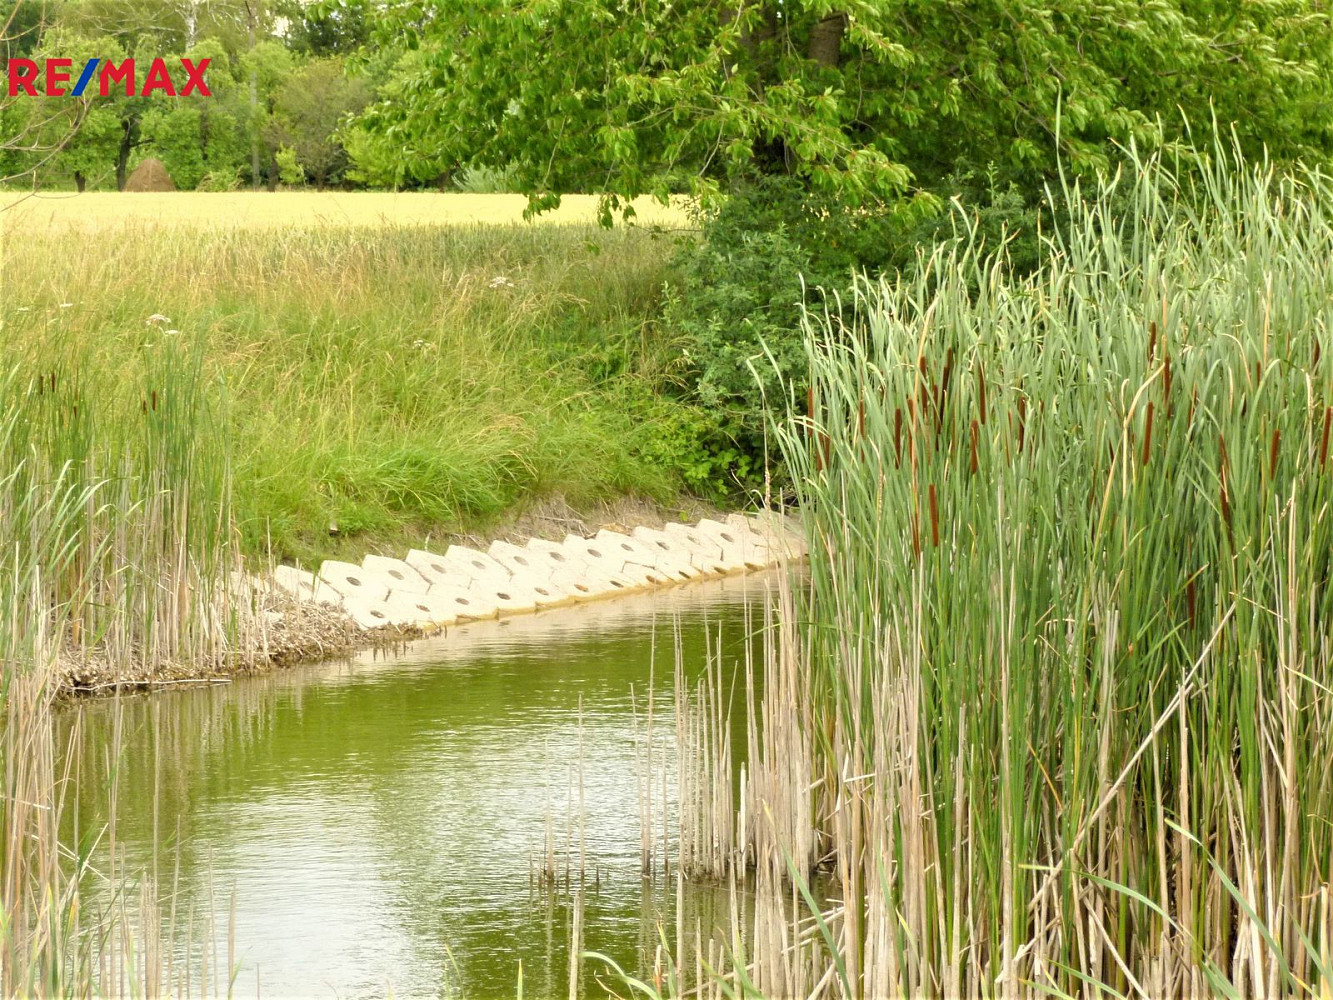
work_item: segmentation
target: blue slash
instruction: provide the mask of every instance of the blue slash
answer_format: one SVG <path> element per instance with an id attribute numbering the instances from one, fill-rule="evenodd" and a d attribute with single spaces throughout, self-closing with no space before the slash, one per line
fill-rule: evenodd
<path id="1" fill-rule="evenodd" d="M 72 96 L 78 97 L 82 96 L 87 85 L 92 78 L 100 59 L 95 57 L 89 60 L 82 72 L 72 92 Z"/>

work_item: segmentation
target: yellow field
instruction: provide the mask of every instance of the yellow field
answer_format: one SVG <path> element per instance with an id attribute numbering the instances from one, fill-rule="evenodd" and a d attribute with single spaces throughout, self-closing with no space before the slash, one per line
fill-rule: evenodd
<path id="1" fill-rule="evenodd" d="M 19 192 L 0 192 L 0 229 L 15 233 L 19 227 L 100 228 L 117 224 L 259 228 L 298 226 L 334 226 L 520 224 L 527 199 L 520 195 L 419 192 L 248 192 L 97 193 L 49 192 L 30 195 Z M 596 222 L 596 195 L 567 195 L 558 210 L 542 214 L 533 224 Z M 689 223 L 683 202 L 666 207 L 645 197 L 635 202 L 636 222 L 646 225 L 683 226 Z"/>

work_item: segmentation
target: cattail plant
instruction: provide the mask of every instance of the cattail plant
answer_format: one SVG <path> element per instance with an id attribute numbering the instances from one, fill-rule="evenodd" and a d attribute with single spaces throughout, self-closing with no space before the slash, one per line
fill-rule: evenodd
<path id="1" fill-rule="evenodd" d="M 1161 158 L 1136 158 L 1125 175 L 1061 192 L 1072 213 L 1036 274 L 1021 277 L 967 238 L 935 248 L 914 274 L 862 283 L 852 327 L 833 314 L 809 321 L 808 350 L 814 412 L 775 414 L 774 433 L 793 475 L 810 540 L 810 588 L 786 588 L 769 613 L 762 690 L 751 684 L 743 804 L 734 852 L 755 870 L 756 915 L 783 898 L 801 900 L 807 922 L 760 921 L 725 973 L 767 995 L 866 997 L 1333 996 L 1333 577 L 1333 478 L 1327 472 L 1331 382 L 1319 360 L 1333 324 L 1333 182 L 1315 170 L 1279 177 L 1220 145 L 1189 174 L 1175 175 Z M 950 394 L 924 391 L 931 371 L 972 371 Z M 966 414 L 966 436 L 930 419 L 927 405 Z M 707 690 L 693 698 L 694 730 L 714 712 Z M 696 793 L 680 804 L 711 816 L 717 805 Z M 938 458 L 925 459 L 925 434 L 941 434 Z M 809 887 L 823 879 L 837 887 L 816 897 Z M 892 448 L 902 462 L 868 461 Z"/>

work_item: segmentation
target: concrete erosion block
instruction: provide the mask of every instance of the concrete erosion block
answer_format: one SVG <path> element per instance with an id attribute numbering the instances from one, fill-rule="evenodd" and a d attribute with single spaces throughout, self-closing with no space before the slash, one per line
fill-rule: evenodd
<path id="1" fill-rule="evenodd" d="M 503 541 L 497 540 L 491 543 L 487 554 L 507 568 L 513 576 L 526 576 L 531 579 L 541 579 L 550 580 L 554 574 L 558 564 L 526 547 Z"/>
<path id="2" fill-rule="evenodd" d="M 587 564 L 564 549 L 563 544 L 535 538 L 528 541 L 526 548 L 535 557 L 536 565 L 533 570 L 540 575 L 542 565 L 549 571 L 551 582 L 565 588 L 574 600 L 585 601 L 600 597 L 605 591 L 615 589 L 609 580 L 604 580 Z"/>
<path id="3" fill-rule="evenodd" d="M 451 545 L 442 559 L 450 574 L 458 574 L 475 581 L 494 582 L 504 582 L 512 576 L 509 569 L 485 552 L 462 545 Z"/>
<path id="4" fill-rule="evenodd" d="M 709 575 L 724 575 L 743 569 L 745 564 L 738 558 L 724 558 L 722 548 L 719 542 L 703 533 L 697 531 L 691 526 L 671 523 L 664 526 L 663 532 L 671 542 L 690 555 L 691 563 Z"/>
<path id="5" fill-rule="evenodd" d="M 687 557 L 682 557 L 667 546 L 663 548 L 648 544 L 636 538 L 606 529 L 601 529 L 594 538 L 619 553 L 626 563 L 655 568 L 674 582 L 681 582 L 696 578 L 702 574 L 691 565 Z"/>
<path id="6" fill-rule="evenodd" d="M 576 575 L 552 560 L 545 554 L 511 543 L 497 540 L 491 544 L 487 553 L 509 569 L 515 578 L 530 586 L 537 596 L 538 605 L 545 608 L 559 606 L 587 599 L 592 595 L 590 590 L 579 591 L 575 589 Z"/>
<path id="7" fill-rule="evenodd" d="M 444 556 L 424 550 L 411 549 L 407 554 L 404 561 L 421 575 L 431 585 L 450 583 L 458 578 L 458 574 L 452 571 L 445 561 Z"/>
<path id="8" fill-rule="evenodd" d="M 638 587 L 659 587 L 673 581 L 655 568 L 634 564 L 628 564 L 618 548 L 596 538 L 590 539 L 568 534 L 564 541 L 565 550 L 571 552 L 599 575 L 606 579 L 623 578 Z"/>
<path id="9" fill-rule="evenodd" d="M 696 574 L 696 578 L 709 578 L 727 574 L 731 571 L 720 559 L 720 550 L 716 550 L 710 545 L 703 549 L 698 548 L 672 533 L 640 526 L 633 530 L 632 537 L 642 543 L 645 547 L 687 562 Z M 709 554 L 716 551 L 716 555 Z"/>
<path id="10" fill-rule="evenodd" d="M 469 590 L 487 603 L 495 605 L 501 615 L 536 611 L 539 603 L 539 595 L 528 585 L 511 577 L 502 581 L 492 580 L 474 581 Z"/>
<path id="11" fill-rule="evenodd" d="M 540 562 L 549 567 L 556 573 L 568 573 L 572 565 L 576 566 L 578 561 L 572 561 L 570 556 L 565 550 L 563 544 L 533 537 L 526 544 L 525 548 L 538 555 Z"/>
<path id="12" fill-rule="evenodd" d="M 390 591 L 389 601 L 400 603 L 405 607 L 410 604 L 418 613 L 416 624 L 422 626 L 446 627 L 454 624 L 461 618 L 456 605 L 442 595 L 435 595 L 413 591 Z"/>
<path id="13" fill-rule="evenodd" d="M 392 625 L 408 627 L 429 624 L 425 614 L 411 602 L 397 595 L 376 599 L 362 595 L 345 595 L 342 600 L 341 609 L 360 626 L 367 629 L 379 628 Z"/>
<path id="14" fill-rule="evenodd" d="M 713 538 L 723 547 L 724 557 L 740 559 L 746 568 L 758 570 L 771 565 L 777 558 L 761 535 L 748 529 L 705 518 L 696 525 L 696 530 Z"/>
<path id="15" fill-rule="evenodd" d="M 419 571 L 403 560 L 376 555 L 368 555 L 363 558 L 362 567 L 380 576 L 387 576 L 395 582 L 391 586 L 392 592 L 407 592 L 421 594 L 427 593 L 430 583 Z"/>
<path id="16" fill-rule="evenodd" d="M 545 608 L 557 607 L 574 603 L 580 600 L 586 600 L 587 596 L 576 591 L 566 583 L 550 579 L 543 579 L 534 575 L 530 582 L 530 586 L 537 596 L 538 608 Z"/>
<path id="17" fill-rule="evenodd" d="M 271 586 L 301 601 L 322 601 L 326 603 L 337 604 L 340 600 L 340 595 L 324 584 L 313 573 L 284 565 L 274 566 L 270 580 Z"/>
<path id="18" fill-rule="evenodd" d="M 355 564 L 333 560 L 327 560 L 321 565 L 318 575 L 319 580 L 343 597 L 360 597 L 372 600 L 384 600 L 390 589 L 390 578 L 381 576 Z"/>
<path id="19" fill-rule="evenodd" d="M 747 524 L 767 540 L 770 547 L 782 552 L 790 558 L 798 558 L 806 552 L 807 544 L 799 518 L 771 509 L 767 509 L 744 514 L 729 514 L 725 522 L 739 526 Z"/>
<path id="20" fill-rule="evenodd" d="M 453 582 L 446 582 L 432 585 L 427 596 L 449 608 L 459 621 L 470 620 L 477 620 L 496 617 L 499 611 L 498 604 L 489 600 L 483 592 L 477 592 Z"/>
<path id="21" fill-rule="evenodd" d="M 621 572 L 612 572 L 605 567 L 592 562 L 576 549 L 568 547 L 565 542 L 557 543 L 536 539 L 529 542 L 536 552 L 546 554 L 559 567 L 553 577 L 554 581 L 574 590 L 578 599 L 586 600 L 632 593 L 645 589 L 647 585 L 640 579 L 636 579 Z"/>

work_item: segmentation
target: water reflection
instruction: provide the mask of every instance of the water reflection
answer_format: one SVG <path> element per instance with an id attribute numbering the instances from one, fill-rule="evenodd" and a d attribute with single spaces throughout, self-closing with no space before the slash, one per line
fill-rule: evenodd
<path id="1" fill-rule="evenodd" d="M 660 715 L 669 705 L 676 629 L 689 673 L 703 670 L 707 641 L 720 645 L 727 670 L 738 664 L 762 617 L 757 608 L 776 579 L 764 574 L 462 628 L 394 653 L 367 653 L 344 663 L 299 669 L 237 682 L 79 706 L 67 715 L 82 722 L 80 785 L 71 818 L 83 834 L 107 822 L 109 791 L 117 792 L 117 835 L 129 866 L 154 872 L 168 914 L 173 883 L 176 923 L 215 951 L 214 963 L 227 966 L 229 910 L 233 905 L 238 995 L 293 996 L 512 996 L 521 971 L 527 996 L 565 995 L 570 911 L 565 897 L 531 887 L 547 838 L 588 872 L 583 943 L 635 969 L 650 966 L 660 923 L 676 906 L 675 880 L 646 884 L 640 874 L 640 759 L 630 691 L 644 698 L 651 678 Z M 690 926 L 727 922 L 727 892 L 694 887 L 685 896 Z M 659 720 L 654 737 L 665 751 L 671 742 L 670 721 Z M 122 753 L 112 754 L 119 725 Z"/>

